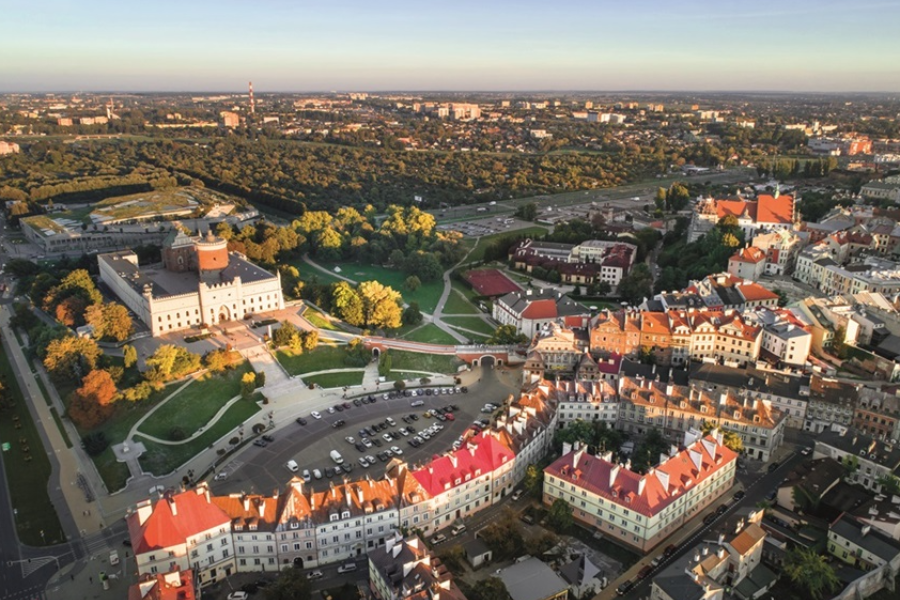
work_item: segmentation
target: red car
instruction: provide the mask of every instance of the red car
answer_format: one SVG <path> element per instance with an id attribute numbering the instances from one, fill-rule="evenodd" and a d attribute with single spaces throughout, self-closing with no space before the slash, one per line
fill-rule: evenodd
<path id="1" fill-rule="evenodd" d="M 643 579 L 650 575 L 653 569 L 650 565 L 645 565 L 639 572 L 637 576 L 637 578 L 642 580 Z"/>
<path id="2" fill-rule="evenodd" d="M 454 414 L 449 412 L 444 415 L 447 421 L 454 421 L 455 419 Z"/>

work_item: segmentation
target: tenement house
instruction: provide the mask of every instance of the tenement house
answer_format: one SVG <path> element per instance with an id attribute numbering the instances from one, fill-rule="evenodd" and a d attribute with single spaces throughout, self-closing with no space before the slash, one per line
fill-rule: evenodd
<path id="1" fill-rule="evenodd" d="M 737 454 L 723 445 L 721 433 L 715 432 L 702 438 L 695 432 L 685 436 L 685 448 L 679 452 L 674 446 L 669 455 L 662 455 L 658 464 L 641 474 L 631 470 L 630 465 L 614 463 L 610 452 L 597 457 L 580 448 L 572 451 L 566 447 L 563 456 L 544 469 L 543 503 L 548 506 L 560 498 L 571 506 L 574 519 L 580 523 L 641 552 L 646 552 L 658 545 L 704 508 L 714 502 L 733 485 Z"/>

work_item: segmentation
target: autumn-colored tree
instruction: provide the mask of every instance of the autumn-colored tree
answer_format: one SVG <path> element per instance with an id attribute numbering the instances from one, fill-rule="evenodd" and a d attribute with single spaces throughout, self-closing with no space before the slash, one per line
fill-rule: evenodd
<path id="1" fill-rule="evenodd" d="M 129 368 L 137 363 L 138 356 L 137 351 L 135 347 L 131 345 L 125 345 L 123 348 L 123 359 L 125 368 Z"/>
<path id="2" fill-rule="evenodd" d="M 250 371 L 244 374 L 241 381 L 241 396 L 245 399 L 249 399 L 252 395 L 257 386 L 257 378 L 255 372 Z"/>
<path id="3" fill-rule="evenodd" d="M 149 368 L 145 373 L 145 377 L 151 381 L 163 381 L 181 376 L 198 370 L 202 364 L 200 356 L 192 353 L 183 348 L 169 344 L 165 344 L 157 348 L 153 355 L 147 358 L 145 362 Z"/>
<path id="4" fill-rule="evenodd" d="M 62 300 L 55 308 L 55 317 L 58 322 L 69 327 L 81 326 L 79 325 L 84 322 L 84 315 L 87 304 L 84 298 L 77 295 L 73 295 Z"/>
<path id="5" fill-rule="evenodd" d="M 123 341 L 129 337 L 133 329 L 133 323 L 129 312 L 123 305 L 115 303 L 91 305 L 85 312 L 85 321 L 94 327 L 94 336 L 99 339 L 110 338 L 116 341 Z"/>
<path id="6" fill-rule="evenodd" d="M 104 370 L 91 370 L 82 381 L 82 386 L 73 393 L 68 413 L 70 418 L 80 427 L 84 429 L 91 429 L 103 423 L 112 413 L 112 403 L 118 398 L 115 384 L 110 374 Z"/>
<path id="7" fill-rule="evenodd" d="M 399 293 L 377 281 L 366 281 L 359 284 L 359 294 L 362 301 L 366 325 L 377 328 L 400 328 L 402 311 L 400 305 L 401 297 Z"/>
<path id="8" fill-rule="evenodd" d="M 70 335 L 60 339 L 55 339 L 48 344 L 44 361 L 44 365 L 51 374 L 60 379 L 79 380 L 87 373 L 96 368 L 97 361 L 102 352 L 94 340 Z"/>
<path id="9" fill-rule="evenodd" d="M 302 332 L 302 347 L 304 351 L 309 351 L 314 350 L 317 346 L 319 342 L 319 335 L 318 331 L 314 330 Z"/>

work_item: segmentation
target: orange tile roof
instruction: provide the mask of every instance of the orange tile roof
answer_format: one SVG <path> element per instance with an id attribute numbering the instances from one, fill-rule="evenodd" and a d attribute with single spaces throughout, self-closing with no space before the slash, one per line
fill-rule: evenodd
<path id="1" fill-rule="evenodd" d="M 130 586 L 128 590 L 128 600 L 194 600 L 196 597 L 193 582 L 193 571 L 189 569 L 182 571 L 142 575 L 139 582 Z"/>
<path id="2" fill-rule="evenodd" d="M 758 248 L 751 246 L 742 249 L 735 253 L 729 260 L 756 264 L 765 260 L 766 256 L 764 252 Z"/>
<path id="3" fill-rule="evenodd" d="M 776 300 L 779 298 L 777 294 L 756 283 L 747 283 L 737 287 L 742 297 L 747 301 Z"/>
<path id="4" fill-rule="evenodd" d="M 763 529 L 755 523 L 751 523 L 739 534 L 730 542 L 731 546 L 742 556 L 746 555 L 757 543 L 764 539 L 765 533 Z"/>
<path id="5" fill-rule="evenodd" d="M 780 195 L 776 198 L 770 195 L 761 195 L 756 199 L 758 204 L 756 221 L 762 223 L 768 223 L 789 224 L 793 223 L 794 199 L 791 195 Z"/>
<path id="6" fill-rule="evenodd" d="M 739 200 L 716 200 L 716 210 L 717 218 L 720 219 L 726 216 L 732 216 L 739 217 L 743 216 L 746 212 L 751 219 L 756 220 L 756 203 Z"/>
<path id="7" fill-rule="evenodd" d="M 272 530 L 276 524 L 278 512 L 278 496 L 270 497 L 258 495 L 233 494 L 226 496 L 213 496 L 210 500 L 231 518 L 233 525 L 245 529 Z"/>

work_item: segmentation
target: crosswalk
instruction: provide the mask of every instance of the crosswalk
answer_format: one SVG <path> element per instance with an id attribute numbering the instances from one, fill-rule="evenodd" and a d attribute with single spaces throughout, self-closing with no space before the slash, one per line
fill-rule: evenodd
<path id="1" fill-rule="evenodd" d="M 92 556 L 105 550 L 109 545 L 104 535 L 102 533 L 91 537 L 84 538 L 85 549 L 87 554 Z"/>

